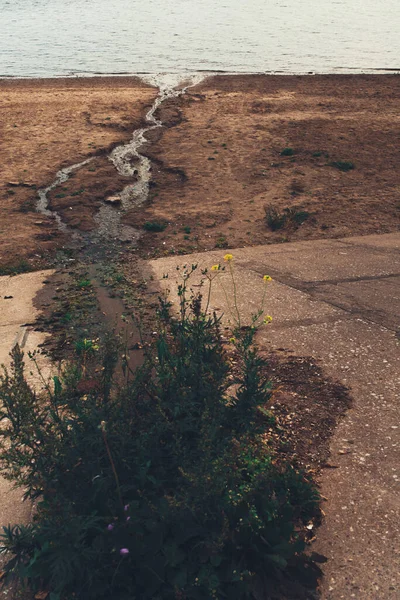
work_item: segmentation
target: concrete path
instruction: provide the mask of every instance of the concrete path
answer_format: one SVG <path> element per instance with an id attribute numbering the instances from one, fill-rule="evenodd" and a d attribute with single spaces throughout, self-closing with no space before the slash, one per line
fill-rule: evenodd
<path id="1" fill-rule="evenodd" d="M 34 299 L 39 290 L 43 287 L 43 281 L 54 272 L 49 270 L 18 275 L 11 277 L 0 277 L 0 365 L 9 366 L 10 359 L 9 354 L 13 346 L 18 343 L 26 354 L 35 351 L 45 338 L 45 334 L 35 331 L 28 325 L 34 323 L 38 311 L 34 306 Z M 0 526 L 28 521 L 30 517 L 31 507 L 29 503 L 22 503 L 23 492 L 19 489 L 13 489 L 11 483 L 0 477 Z M 32 374 L 29 378 L 34 385 L 40 386 L 41 382 L 33 367 Z M 38 361 L 45 374 L 48 373 L 48 365 L 42 356 Z M 12 592 L 5 590 L 1 597 L 5 599 L 12 597 Z M 26 362 L 29 375 L 29 358 Z"/>
<path id="2" fill-rule="evenodd" d="M 400 343 L 398 335 L 400 320 L 400 233 L 383 235 L 271 245 L 232 250 L 235 275 L 238 285 L 238 305 L 243 323 L 258 309 L 264 289 L 263 274 L 271 275 L 274 281 L 269 285 L 265 303 L 265 313 L 273 316 L 273 324 L 260 328 L 257 341 L 265 347 L 274 349 L 283 348 L 319 359 L 326 374 L 350 386 L 354 404 L 338 427 L 331 443 L 331 463 L 339 467 L 324 471 L 322 478 L 322 493 L 328 500 L 323 506 L 326 518 L 313 549 L 328 556 L 322 592 L 323 599 L 400 600 Z M 223 261 L 223 256 L 227 251 L 221 251 L 155 260 L 150 263 L 155 277 L 163 288 L 169 287 L 173 293 L 177 276 L 176 265 L 197 263 L 203 268 Z M 210 307 L 223 311 L 226 319 L 234 323 L 235 311 L 228 308 L 221 281 L 231 302 L 233 292 L 228 273 L 223 273 L 220 282 L 214 280 Z M 197 271 L 193 283 L 198 284 L 201 276 Z"/>

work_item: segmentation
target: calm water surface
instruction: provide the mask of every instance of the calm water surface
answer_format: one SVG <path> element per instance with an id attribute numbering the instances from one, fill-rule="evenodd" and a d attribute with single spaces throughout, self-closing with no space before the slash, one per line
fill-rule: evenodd
<path id="1" fill-rule="evenodd" d="M 54 76 L 67 74 L 208 71 L 249 72 L 371 72 L 382 69 L 400 69 L 400 0 L 78 0 L 0 0 L 0 76 Z"/>

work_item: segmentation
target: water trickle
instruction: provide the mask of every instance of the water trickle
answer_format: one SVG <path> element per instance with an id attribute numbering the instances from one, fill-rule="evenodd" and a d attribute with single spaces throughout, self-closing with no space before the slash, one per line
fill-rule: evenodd
<path id="1" fill-rule="evenodd" d="M 146 143 L 145 133 L 164 125 L 155 116 L 157 109 L 168 99 L 178 97 L 186 93 L 189 87 L 201 82 L 207 75 L 197 73 L 185 77 L 182 82 L 182 74 L 162 74 L 141 76 L 144 82 L 159 88 L 159 93 L 152 106 L 144 118 L 149 125 L 135 131 L 131 140 L 126 144 L 119 146 L 112 151 L 109 157 L 119 173 L 124 176 L 137 176 L 137 182 L 124 188 L 120 195 L 122 207 L 126 210 L 134 206 L 140 206 L 148 197 L 149 189 L 151 161 L 140 153 L 141 146 Z M 135 164 L 131 165 L 134 159 Z"/>
<path id="2" fill-rule="evenodd" d="M 119 208 L 103 203 L 95 218 L 98 225 L 97 233 L 98 237 L 117 239 L 124 241 L 137 242 L 141 233 L 135 228 L 121 224 L 121 216 L 133 207 L 142 205 L 148 198 L 151 175 L 151 160 L 140 153 L 140 149 L 146 142 L 145 133 L 162 126 L 162 122 L 155 117 L 155 113 L 162 103 L 168 99 L 178 97 L 186 93 L 189 87 L 201 82 L 207 75 L 200 73 L 190 75 L 170 74 L 146 75 L 142 77 L 145 82 L 159 88 L 159 93 L 152 106 L 146 115 L 145 119 L 148 125 L 135 131 L 131 140 L 127 143 L 117 147 L 111 152 L 109 158 L 116 168 L 119 174 L 126 177 L 135 177 L 137 182 L 128 184 L 119 195 L 121 202 Z M 57 186 L 67 181 L 71 173 L 89 163 L 93 157 L 81 162 L 60 170 L 52 184 L 38 191 L 37 211 L 45 215 L 55 218 L 60 231 L 67 231 L 68 227 L 62 220 L 58 213 L 49 209 L 47 194 Z"/>
<path id="3" fill-rule="evenodd" d="M 47 194 L 59 185 L 66 182 L 69 178 L 72 172 L 84 166 L 93 160 L 93 158 L 89 158 L 79 163 L 74 164 L 61 170 L 56 173 L 56 178 L 53 183 L 46 187 L 38 190 L 38 198 L 36 206 L 37 211 L 44 215 L 55 219 L 60 230 L 64 232 L 68 229 L 67 225 L 62 220 L 60 216 L 57 212 L 53 211 L 48 208 L 48 199 Z"/>

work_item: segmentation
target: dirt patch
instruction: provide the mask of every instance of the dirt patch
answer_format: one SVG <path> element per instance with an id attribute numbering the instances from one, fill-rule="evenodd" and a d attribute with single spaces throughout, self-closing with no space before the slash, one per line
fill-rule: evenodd
<path id="1" fill-rule="evenodd" d="M 144 115 L 156 96 L 157 90 L 132 77 L 104 78 L 29 80 L 0 80 L 0 107 L 2 118 L 0 125 L 0 156 L 2 167 L 2 178 L 0 184 L 0 266 L 12 264 L 29 257 L 33 266 L 63 239 L 55 229 L 53 221 L 35 213 L 36 189 L 50 184 L 60 168 L 100 154 L 131 138 L 132 132 L 143 124 Z M 96 198 L 84 196 L 80 205 L 82 216 L 78 217 L 73 210 L 68 220 L 75 226 L 90 227 L 92 214 L 96 207 Z M 97 194 L 101 188 L 106 190 L 113 187 L 109 180 L 115 176 L 106 168 L 99 169 L 96 180 Z M 75 173 L 77 185 L 83 185 Z M 87 203 L 89 207 L 86 215 L 83 207 Z M 15 251 L 18 247 L 18 259 Z"/>
<path id="2" fill-rule="evenodd" d="M 160 255 L 279 242 L 388 232 L 396 230 L 400 222 L 399 185 L 398 176 L 400 123 L 399 114 L 400 80 L 397 76 L 328 76 L 219 76 L 208 79 L 181 98 L 170 100 L 161 107 L 160 114 L 168 126 L 161 131 L 152 133 L 146 152 L 153 159 L 153 181 L 148 205 L 145 210 L 134 210 L 126 216 L 126 222 L 140 227 L 145 221 L 166 221 L 170 223 L 163 233 L 147 236 L 143 244 L 147 255 Z M 277 228 L 265 221 L 265 207 L 269 207 L 278 219 Z"/>
<path id="3" fill-rule="evenodd" d="M 109 161 L 107 156 L 98 157 L 77 171 L 72 173 L 68 181 L 54 188 L 48 195 L 50 209 L 57 212 L 61 217 L 63 222 L 72 228 L 82 231 L 91 231 L 97 228 L 94 218 L 103 202 L 109 199 L 111 203 L 115 195 L 119 192 L 128 184 L 133 183 L 135 179 L 121 176 L 117 173 L 114 165 Z"/>
<path id="4" fill-rule="evenodd" d="M 329 460 L 330 452 L 330 439 L 339 421 L 351 404 L 349 390 L 344 386 L 326 377 L 317 362 L 310 358 L 291 356 L 284 352 L 268 355 L 271 377 L 275 385 L 270 408 L 280 429 L 280 434 L 276 441 L 276 447 L 280 455 L 294 461 L 299 468 L 311 474 L 313 478 L 317 478 L 322 468 L 336 468 Z"/>

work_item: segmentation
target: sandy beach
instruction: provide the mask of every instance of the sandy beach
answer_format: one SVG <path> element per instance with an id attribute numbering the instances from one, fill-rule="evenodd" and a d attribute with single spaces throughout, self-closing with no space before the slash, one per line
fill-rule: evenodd
<path id="1" fill-rule="evenodd" d="M 2 168 L 0 183 L 0 268 L 23 259 L 40 260 L 40 256 L 55 248 L 61 239 L 52 219 L 47 219 L 35 213 L 36 189 L 50 184 L 60 168 L 79 162 L 91 156 L 102 155 L 114 146 L 129 139 L 133 130 L 140 126 L 146 111 L 153 101 L 158 91 L 133 77 L 127 78 L 80 78 L 37 80 L 33 79 L 11 80 L 0 80 L 0 109 L 2 117 L 0 125 L 0 153 Z M 80 220 L 79 197 L 68 204 L 70 219 Z M 115 174 L 112 168 L 108 173 L 106 160 L 106 173 L 111 180 Z"/>
<path id="2" fill-rule="evenodd" d="M 184 251 L 210 250 L 217 246 L 238 247 L 267 243 L 382 233 L 396 230 L 400 222 L 398 166 L 400 157 L 399 145 L 400 125 L 399 111 L 400 79 L 395 76 L 219 76 L 208 79 L 187 95 L 164 106 L 160 116 L 167 124 L 167 129 L 155 131 L 147 150 L 154 163 L 152 198 L 148 208 L 130 213 L 127 220 L 132 223 L 164 219 L 171 224 L 162 235 L 167 250 Z M 301 225 L 289 219 L 285 226 L 274 231 L 265 223 L 266 205 L 281 214 L 293 209 L 297 213 L 304 211 L 309 215 Z M 190 228 L 190 240 L 185 238 L 184 228 Z M 350 166 L 348 172 L 337 168 Z"/>
<path id="3" fill-rule="evenodd" d="M 144 236 L 141 246 L 145 255 L 153 255 L 270 243 L 396 231 L 400 220 L 398 175 L 400 122 L 398 107 L 400 79 L 392 75 L 372 76 L 255 76 L 212 76 L 182 97 L 164 102 L 158 115 L 166 126 L 148 133 L 149 141 L 144 151 L 153 161 L 151 194 L 146 206 L 131 211 L 124 217 L 126 223 L 142 228 L 145 221 L 161 221 L 168 225 L 163 233 Z M 1 138 L 0 153 L 2 167 L 1 190 L 0 267 L 22 259 L 37 260 L 62 241 L 53 221 L 35 213 L 36 189 L 51 183 L 59 169 L 93 156 L 94 162 L 77 171 L 66 185 L 54 189 L 50 195 L 51 205 L 71 227 L 85 231 L 95 229 L 94 217 L 104 197 L 121 190 L 127 181 L 119 176 L 106 156 L 111 148 L 128 139 L 141 124 L 158 91 L 133 77 L 86 78 L 0 81 Z M 265 221 L 265 206 L 280 216 L 293 212 L 281 228 L 274 230 Z"/>

